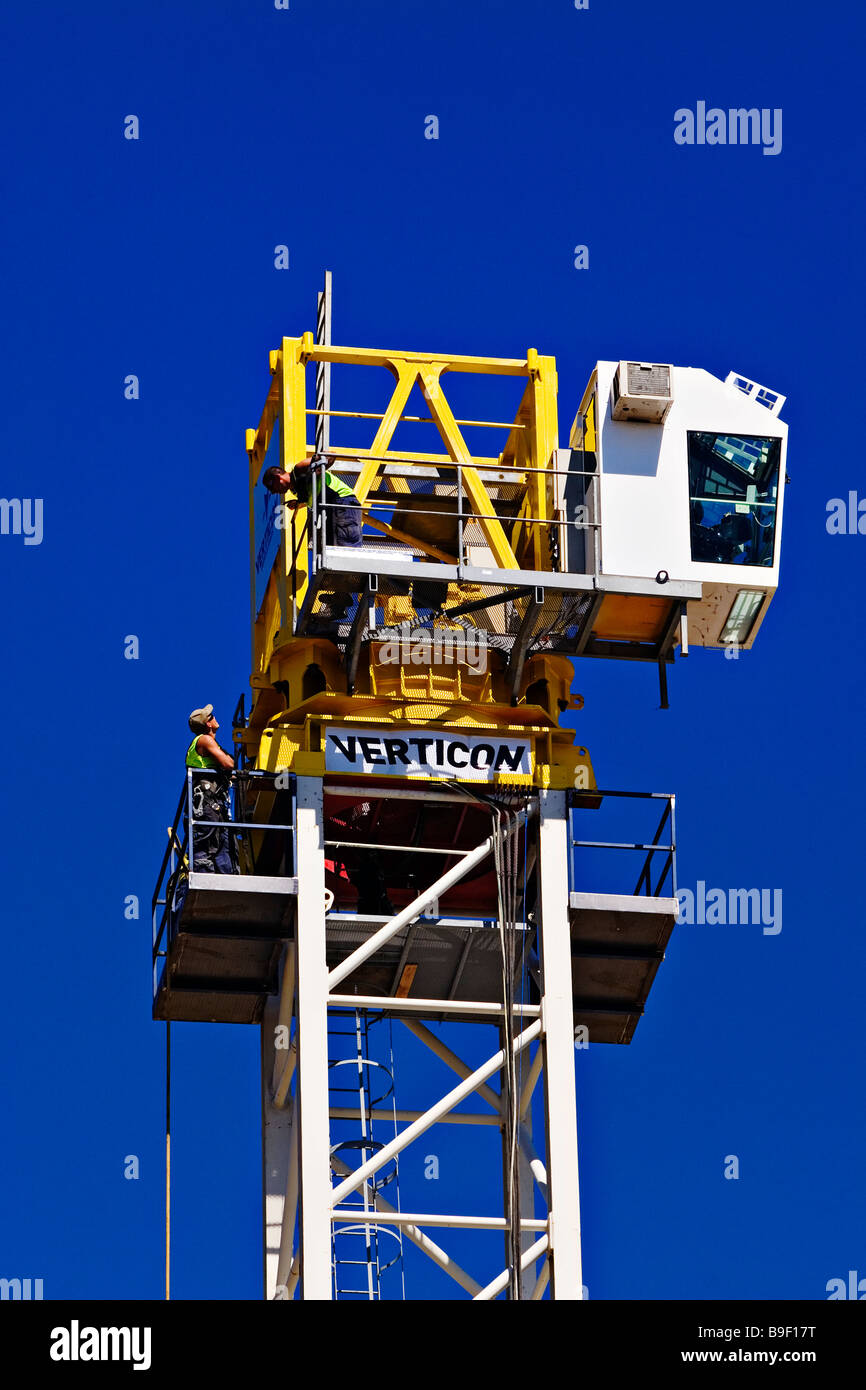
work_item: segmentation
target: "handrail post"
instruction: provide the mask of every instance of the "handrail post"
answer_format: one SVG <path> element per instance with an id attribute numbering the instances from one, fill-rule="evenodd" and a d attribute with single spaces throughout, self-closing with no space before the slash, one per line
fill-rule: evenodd
<path id="1" fill-rule="evenodd" d="M 592 474 L 593 498 L 593 522 L 592 526 L 594 577 L 598 578 L 600 570 L 600 460 L 598 446 L 595 451 L 596 463 L 595 469 Z"/>
<path id="2" fill-rule="evenodd" d="M 672 894 L 675 899 L 677 895 L 676 860 L 676 839 L 675 816 L 675 794 L 671 794 L 669 798 L 670 821 L 671 831 L 671 862 L 672 884 Z"/>
<path id="3" fill-rule="evenodd" d="M 297 593 L 297 564 L 299 548 L 299 542 L 296 533 L 296 519 L 293 511 L 289 533 L 291 537 L 291 582 L 292 604 L 292 631 L 296 631 L 298 614 Z M 287 545 L 285 523 L 285 513 L 284 522 L 283 545 Z M 286 615 L 282 614 L 282 620 L 286 621 Z"/>
<path id="4" fill-rule="evenodd" d="M 582 841 L 570 830 L 569 851 L 570 889 L 576 882 L 576 852 L 578 848 L 614 849 L 621 850 L 644 850 L 645 856 L 638 879 L 632 892 L 632 896 L 640 896 L 646 884 L 646 896 L 658 898 L 669 872 L 671 876 L 671 896 L 677 897 L 676 858 L 675 794 L 620 791 L 597 789 L 597 794 L 603 797 L 623 797 L 631 799 L 657 799 L 666 803 L 651 843 Z M 665 853 L 665 864 L 654 891 L 652 881 L 652 856 L 656 853 Z M 667 823 L 670 822 L 670 843 L 659 843 Z M 580 809 L 577 801 L 571 809 Z"/>
<path id="5" fill-rule="evenodd" d="M 318 460 L 313 460 L 310 472 L 311 498 L 310 515 L 312 519 L 311 526 L 313 541 L 313 571 L 315 574 L 320 567 L 318 562 L 320 549 L 319 544 L 320 537 L 319 532 L 317 486 L 317 480 Z M 324 560 L 323 552 L 320 559 Z M 322 552 L 325 547 L 321 546 Z"/>
<path id="6" fill-rule="evenodd" d="M 188 848 L 189 852 L 190 874 L 194 873 L 194 833 L 193 810 L 192 783 L 192 775 L 193 769 L 189 768 L 187 772 L 188 821 L 189 831 L 189 843 Z"/>

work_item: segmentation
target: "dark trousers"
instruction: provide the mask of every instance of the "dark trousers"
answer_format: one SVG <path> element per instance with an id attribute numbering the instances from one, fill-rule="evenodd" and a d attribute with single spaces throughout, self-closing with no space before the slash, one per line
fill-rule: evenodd
<path id="1" fill-rule="evenodd" d="M 326 516 L 326 544 L 331 545 L 359 547 L 362 543 L 362 516 L 360 503 L 343 499 L 339 505 L 329 503 Z"/>
<path id="2" fill-rule="evenodd" d="M 233 874 L 235 870 L 232 860 L 229 829 L 227 824 L 214 824 L 212 829 L 205 825 L 195 825 L 193 833 L 193 853 L 190 866 L 192 872 Z M 193 817 L 195 821 L 214 822 L 228 822 L 230 810 L 228 796 L 212 789 L 214 784 L 208 781 L 193 786 Z"/>

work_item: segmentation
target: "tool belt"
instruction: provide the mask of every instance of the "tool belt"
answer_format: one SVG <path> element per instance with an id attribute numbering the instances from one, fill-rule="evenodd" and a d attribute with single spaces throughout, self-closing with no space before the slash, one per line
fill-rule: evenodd
<path id="1" fill-rule="evenodd" d="M 223 798 L 228 796 L 229 788 L 226 783 L 212 780 L 203 780 L 193 784 L 193 789 L 194 795 L 196 790 L 200 790 L 206 794 Z"/>
<path id="2" fill-rule="evenodd" d="M 200 819 L 205 809 L 217 809 L 223 812 L 221 819 L 228 819 L 230 781 L 226 775 L 193 779 L 192 798 L 193 819 Z"/>

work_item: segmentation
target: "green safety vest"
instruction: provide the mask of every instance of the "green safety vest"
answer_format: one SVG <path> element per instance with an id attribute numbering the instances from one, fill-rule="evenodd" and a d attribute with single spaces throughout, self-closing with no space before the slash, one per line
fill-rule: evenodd
<path id="1" fill-rule="evenodd" d="M 324 476 L 325 488 L 341 498 L 350 498 L 357 503 L 353 489 L 338 476 L 329 470 L 324 470 Z M 316 476 L 319 501 L 321 499 L 321 493 L 322 475 L 320 471 Z M 303 500 L 298 492 L 299 500 Z"/>
<path id="2" fill-rule="evenodd" d="M 335 493 L 340 497 L 349 497 L 356 501 L 355 495 L 352 488 L 336 475 L 327 470 L 324 475 L 326 487 Z"/>
<path id="3" fill-rule="evenodd" d="M 198 739 L 203 736 L 200 734 L 196 734 L 193 739 L 186 756 L 186 766 L 190 768 L 199 769 L 212 769 L 217 767 L 218 765 L 214 759 L 208 755 L 202 755 L 198 753 L 197 748 Z"/>

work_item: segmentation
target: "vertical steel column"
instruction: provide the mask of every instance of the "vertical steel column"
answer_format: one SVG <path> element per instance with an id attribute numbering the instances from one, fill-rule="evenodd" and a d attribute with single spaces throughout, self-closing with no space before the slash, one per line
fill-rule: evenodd
<path id="1" fill-rule="evenodd" d="M 315 452 L 319 456 L 328 450 L 330 443 L 330 385 L 331 363 L 317 362 L 315 387 L 316 395 L 315 440 Z M 316 469 L 312 470 L 311 484 L 312 494 L 311 528 L 314 538 L 314 554 L 323 560 L 327 534 L 327 501 L 324 484 L 324 467 L 319 466 L 320 484 L 317 480 Z M 331 346 L 332 275 L 330 271 L 325 271 L 324 290 L 317 295 L 317 315 L 316 344 Z M 320 507 L 316 497 L 317 487 L 321 487 Z"/>
<path id="2" fill-rule="evenodd" d="M 267 1001 L 261 1025 L 261 1072 L 264 1246 L 264 1296 L 267 1301 L 286 1297 L 285 1290 L 279 1291 L 277 1273 L 287 1189 L 291 1147 L 293 1114 L 291 1104 L 279 1109 L 273 1105 L 273 1082 L 277 1028 L 280 1022 L 280 997 L 274 996 Z M 294 980 L 286 978 L 286 955 L 284 951 L 282 991 L 288 991 L 290 1001 Z"/>
<path id="3" fill-rule="evenodd" d="M 507 1071 L 504 1065 L 499 1075 L 499 1081 L 502 1112 L 499 1125 L 502 1163 L 502 1211 L 506 1221 L 506 1227 L 503 1233 L 503 1251 L 504 1269 L 509 1270 L 511 1263 L 511 1238 L 508 1226 L 509 1208 L 509 1139 L 506 1125 L 504 1121 L 505 1100 L 507 1081 Z M 504 1025 L 497 1028 L 499 1046 L 505 1058 L 507 1054 L 507 1043 Z M 515 1102 L 519 1107 L 519 1098 Z"/>
<path id="4" fill-rule="evenodd" d="M 582 1294 L 574 1037 L 571 954 L 567 891 L 568 873 L 568 829 L 566 791 L 542 790 L 539 795 L 539 874 L 541 917 L 541 954 L 544 990 L 541 1004 L 543 1032 L 547 1141 L 547 1168 L 551 1230 L 551 1298 L 580 1301 Z"/>
<path id="5" fill-rule="evenodd" d="M 330 441 L 330 394 L 330 383 L 331 363 L 318 362 L 316 368 L 316 408 L 317 412 L 315 433 L 317 453 L 327 452 Z M 331 271 L 325 271 L 324 289 L 317 295 L 317 321 L 316 342 L 320 345 L 331 346 L 332 276 Z"/>
<path id="6" fill-rule="evenodd" d="M 518 1203 L 520 1219 L 533 1219 L 535 1215 L 535 1180 L 530 1161 L 521 1142 L 518 1147 L 519 1189 Z M 508 1221 L 508 1182 L 510 1167 L 510 1147 L 505 1125 L 500 1123 L 502 1151 L 503 1195 L 503 1215 Z M 537 1270 L 534 1262 L 519 1272 L 520 1298 L 528 1301 L 536 1282 Z M 537 1231 L 523 1231 L 520 1237 L 520 1247 L 523 1254 L 538 1240 Z M 510 1264 L 510 1248 L 509 1233 L 507 1229 L 504 1234 L 504 1264 L 507 1269 Z M 531 1138 L 531 1113 L 521 1123 L 521 1131 Z M 505 1030 L 501 1026 L 498 1031 L 500 1046 L 504 1051 L 505 1043 Z M 505 1068 L 501 1073 L 500 1094 L 504 1096 L 505 1084 Z M 514 1105 L 519 1115 L 521 1097 L 517 1094 L 514 1098 Z M 518 1069 L 518 1077 L 521 1069 L 520 1063 Z"/>
<path id="7" fill-rule="evenodd" d="M 331 1300 L 331 1202 L 327 1017 L 328 987 L 325 932 L 325 888 L 322 779 L 300 775 L 297 779 L 297 861 L 299 865 L 296 926 L 298 1039 L 297 1088 L 301 1209 L 300 1226 L 302 1297 L 306 1300 Z"/>
<path id="8" fill-rule="evenodd" d="M 531 1165 L 522 1143 L 519 1150 L 519 1200 L 521 1220 L 535 1218 L 535 1182 Z M 529 1301 L 536 1282 L 537 1272 L 536 1266 L 533 1261 L 521 1273 L 521 1299 Z M 521 1249 L 523 1256 L 537 1239 L 537 1233 L 533 1231 L 524 1231 L 521 1235 Z M 531 1113 L 524 1123 L 524 1128 L 531 1138 Z"/>

